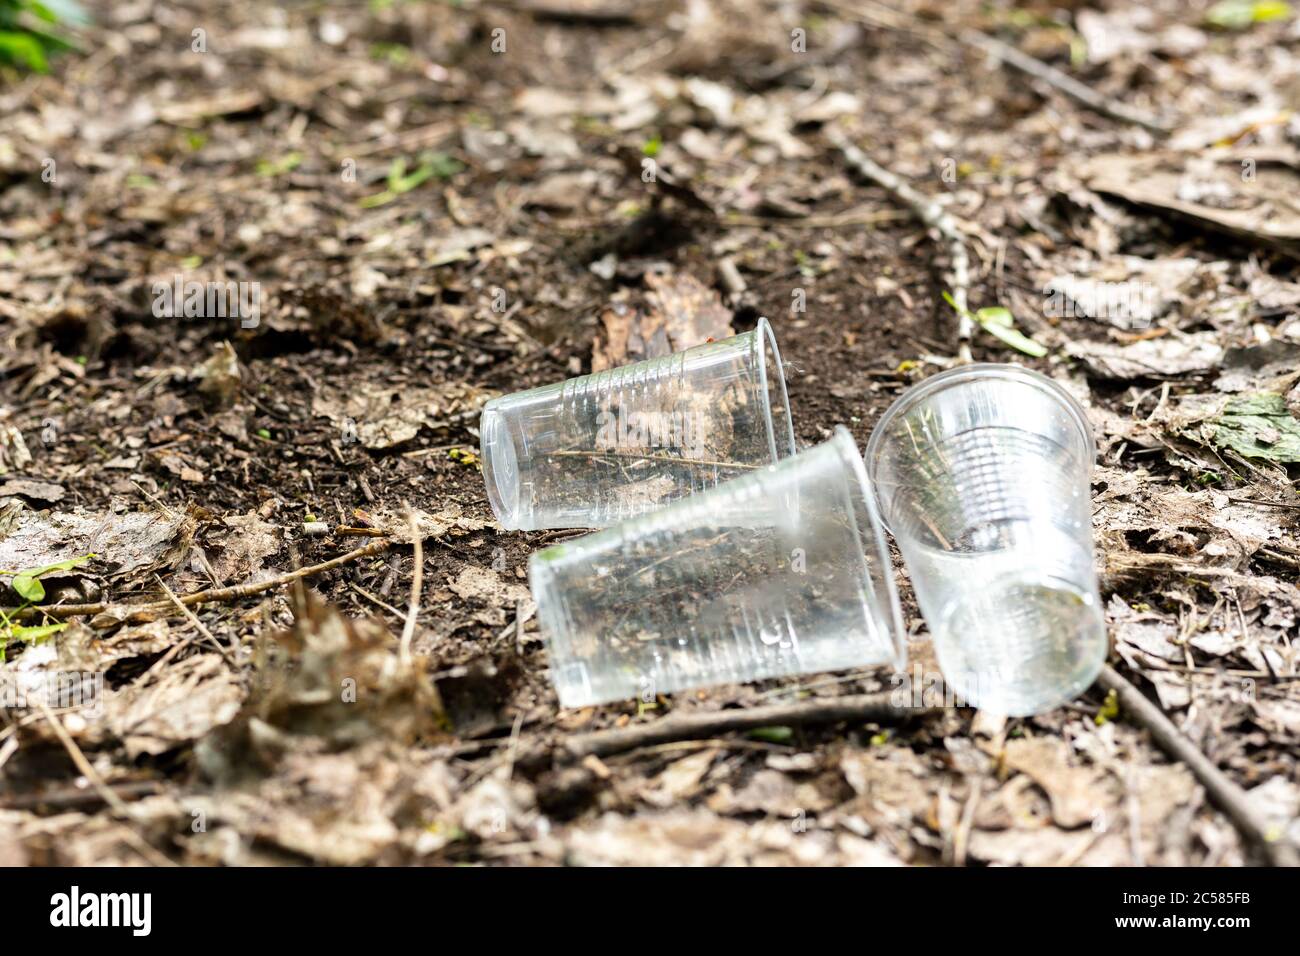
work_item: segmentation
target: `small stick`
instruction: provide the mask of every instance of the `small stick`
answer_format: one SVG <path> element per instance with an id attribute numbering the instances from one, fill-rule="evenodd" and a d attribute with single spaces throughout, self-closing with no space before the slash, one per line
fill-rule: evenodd
<path id="1" fill-rule="evenodd" d="M 1270 507 L 1285 510 L 1300 510 L 1300 503 L 1277 502 L 1255 499 L 1239 497 L 1228 495 L 1228 499 L 1235 503 L 1254 505 L 1264 507 Z"/>
<path id="2" fill-rule="evenodd" d="M 892 693 L 843 696 L 793 704 L 779 704 L 740 709 L 675 714 L 648 723 L 572 736 L 563 745 L 572 757 L 603 756 L 667 742 L 713 736 L 724 733 L 784 724 L 825 724 L 851 720 L 897 722 L 934 712 L 934 708 L 900 706 L 892 702 Z"/>
<path id="3" fill-rule="evenodd" d="M 354 591 L 377 606 L 391 613 L 399 620 L 404 620 L 404 615 L 401 611 L 379 598 L 375 596 L 359 585 L 354 582 L 350 585 Z"/>
<path id="4" fill-rule="evenodd" d="M 409 665 L 411 658 L 411 646 L 418 618 L 423 581 L 423 564 L 422 541 L 414 514 L 406 504 L 405 511 L 414 551 L 414 563 L 409 605 L 401 637 L 399 652 L 399 660 L 404 664 Z"/>
<path id="5" fill-rule="evenodd" d="M 237 665 L 233 659 L 205 625 L 201 621 L 189 608 L 185 606 L 159 575 L 155 574 L 155 579 L 171 601 L 176 606 L 203 637 L 205 637 L 231 667 L 237 670 Z"/>
<path id="6" fill-rule="evenodd" d="M 683 458 L 659 454 L 622 453 L 611 451 L 559 450 L 547 453 L 548 457 L 578 457 L 594 459 L 621 459 L 637 461 L 662 461 L 678 464 L 706 467 L 743 469 L 751 470 L 760 466 L 751 463 L 729 462 Z"/>
<path id="7" fill-rule="evenodd" d="M 327 561 L 278 576 L 270 580 L 231 587 L 205 590 L 180 597 L 178 602 L 184 606 L 230 601 L 271 590 L 300 579 L 322 573 L 358 559 L 381 553 L 392 545 L 392 539 L 384 538 Z M 55 618 L 64 618 L 101 613 L 110 608 L 112 604 L 102 603 L 28 607 L 21 610 L 5 610 L 10 617 L 19 614 L 24 618 L 42 614 Z M 171 602 L 163 601 L 130 605 L 127 620 L 132 621 L 142 615 L 158 614 L 171 609 Z"/>
<path id="8" fill-rule="evenodd" d="M 135 820 L 129 807 L 107 784 L 89 761 L 45 700 L 37 696 L 36 702 L 44 717 L 49 723 L 77 769 L 85 777 L 114 814 L 121 818 L 131 837 L 129 841 L 153 866 L 175 866 L 173 862 L 154 848 L 134 830 Z"/>
<path id="9" fill-rule="evenodd" d="M 1014 47 L 976 30 L 965 30 L 959 36 L 960 41 L 977 48 L 1019 70 L 1050 85 L 1075 101 L 1100 114 L 1139 126 L 1153 133 L 1162 135 L 1170 133 L 1170 127 L 1146 112 L 1108 98 L 1063 72 Z"/>
<path id="10" fill-rule="evenodd" d="M 82 809 L 104 803 L 103 794 L 72 786 L 57 791 L 13 796 L 0 801 L 0 809 L 14 810 L 63 809 Z M 153 781 L 137 781 L 108 786 L 118 797 L 147 797 L 163 792 L 159 784 Z"/>
<path id="11" fill-rule="evenodd" d="M 958 311 L 958 361 L 968 364 L 972 359 L 970 344 L 975 326 L 969 315 L 968 298 L 970 265 L 963 235 L 950 215 L 935 201 L 918 192 L 900 176 L 874 162 L 835 127 L 827 127 L 826 134 L 828 140 L 842 153 L 849 164 L 863 177 L 881 186 L 910 208 L 913 213 L 926 227 L 935 231 L 945 243 L 949 253 L 951 293 Z"/>
<path id="12" fill-rule="evenodd" d="M 733 259 L 724 256 L 718 263 L 717 268 L 719 280 L 727 294 L 730 301 L 733 305 L 739 303 L 747 290 L 747 285 Z"/>
<path id="13" fill-rule="evenodd" d="M 1146 112 L 1108 98 L 1065 73 L 1009 45 L 973 29 L 963 31 L 955 38 L 941 30 L 928 27 L 916 18 L 877 4 L 865 4 L 871 9 L 861 9 L 829 0 L 822 0 L 823 4 L 869 25 L 911 33 L 941 52 L 950 52 L 954 39 L 974 47 L 1051 86 L 1082 105 L 1108 117 L 1140 126 L 1155 134 L 1164 135 L 1171 131 L 1169 126 Z"/>
<path id="14" fill-rule="evenodd" d="M 1134 718 L 1135 722 L 1149 731 L 1157 744 L 1171 757 L 1184 763 L 1202 785 L 1213 802 L 1234 824 L 1242 835 L 1263 849 L 1274 866 L 1300 866 L 1300 854 L 1285 839 L 1271 836 L 1266 824 L 1260 820 L 1246 793 L 1231 780 L 1185 736 L 1181 733 L 1160 708 L 1153 703 L 1136 687 L 1107 664 L 1102 670 L 1099 681 L 1102 687 L 1114 691 L 1124 712 Z"/>
<path id="15" fill-rule="evenodd" d="M 761 227 L 769 227 L 776 223 L 788 228 L 805 228 L 810 229 L 833 228 L 857 225 L 871 225 L 908 218 L 908 213 L 891 209 L 857 214 L 845 213 L 836 215 L 810 216 L 795 219 L 771 216 L 753 216 L 729 213 L 722 221 L 722 226 Z"/>

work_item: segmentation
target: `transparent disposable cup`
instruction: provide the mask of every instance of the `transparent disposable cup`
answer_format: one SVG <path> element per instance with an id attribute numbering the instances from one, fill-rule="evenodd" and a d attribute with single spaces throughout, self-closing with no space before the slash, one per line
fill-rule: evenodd
<path id="1" fill-rule="evenodd" d="M 1063 388 L 1042 375 L 1013 365 L 975 364 L 937 374 L 904 393 L 885 413 L 870 438 L 866 457 L 882 515 L 905 560 L 921 612 L 928 623 L 944 680 L 969 704 L 1012 717 L 1037 713 L 1069 701 L 1093 682 L 1105 661 L 1108 645 L 1094 564 L 1091 527 L 1090 478 L 1096 448 L 1084 410 Z"/>
<path id="2" fill-rule="evenodd" d="M 495 399 L 484 405 L 480 425 L 481 457 L 489 501 L 500 524 L 510 530 L 608 526 L 654 510 L 791 455 L 795 447 L 782 365 L 773 332 L 764 318 L 753 331 L 662 357 Z"/>
<path id="3" fill-rule="evenodd" d="M 901 668 L 905 658 L 905 636 L 887 550 L 861 455 L 848 431 L 840 426 L 831 440 L 653 513 L 535 553 L 530 560 L 530 582 L 561 705 L 575 707 L 725 683 L 889 663 Z"/>

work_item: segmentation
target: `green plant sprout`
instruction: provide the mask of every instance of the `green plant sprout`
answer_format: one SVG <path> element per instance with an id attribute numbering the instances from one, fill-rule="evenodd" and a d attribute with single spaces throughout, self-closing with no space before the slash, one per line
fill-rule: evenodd
<path id="1" fill-rule="evenodd" d="M 1289 19 L 1292 11 L 1289 3 L 1279 0 L 1223 0 L 1211 7 L 1205 15 L 1205 22 L 1209 25 L 1226 30 L 1244 30 L 1256 23 L 1265 23 Z"/>
<path id="2" fill-rule="evenodd" d="M 12 64 L 39 73 L 48 73 L 50 55 L 77 48 L 75 42 L 65 30 L 67 24 L 85 25 L 89 23 L 88 14 L 73 0 L 0 0 L 0 64 Z"/>
<path id="3" fill-rule="evenodd" d="M 303 159 L 302 152 L 292 151 L 283 156 L 275 159 L 262 159 L 258 161 L 256 168 L 257 175 L 272 178 L 291 172 L 299 166 Z"/>
<path id="4" fill-rule="evenodd" d="M 15 571 L 0 569 L 0 574 L 11 575 L 10 587 L 24 602 L 12 611 L 14 616 L 45 599 L 46 593 L 41 578 L 46 575 L 69 571 L 84 564 L 97 555 L 92 553 L 44 566 Z M 37 625 L 19 625 L 0 608 L 0 663 L 5 662 L 7 645 L 12 641 L 35 643 L 45 640 L 67 627 L 66 623 L 49 623 Z"/>
<path id="5" fill-rule="evenodd" d="M 446 153 L 421 153 L 419 167 L 408 173 L 406 159 L 400 157 L 394 160 L 387 174 L 387 186 L 383 191 L 360 199 L 360 205 L 364 208 L 373 208 L 387 204 L 402 195 L 415 189 L 432 178 L 449 179 L 464 167 L 460 162 Z"/>
<path id="6" fill-rule="evenodd" d="M 958 313 L 968 318 L 982 329 L 1012 348 L 1033 357 L 1044 357 L 1047 353 L 1047 348 L 1017 330 L 1014 325 L 1014 319 L 1010 310 L 1000 306 L 986 307 L 974 312 L 959 306 L 951 294 L 945 290 L 943 297 Z"/>

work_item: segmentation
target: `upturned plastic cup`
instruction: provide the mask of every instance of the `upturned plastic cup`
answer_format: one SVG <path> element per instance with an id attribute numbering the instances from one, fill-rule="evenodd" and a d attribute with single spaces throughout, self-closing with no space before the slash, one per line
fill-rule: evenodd
<path id="1" fill-rule="evenodd" d="M 830 441 L 652 513 L 603 531 L 541 550 L 530 559 L 530 582 L 550 660 L 550 673 L 564 707 L 577 707 L 705 686 L 887 663 L 902 668 L 906 652 L 905 635 L 886 548 L 861 455 L 848 431 L 841 426 Z"/>
<path id="2" fill-rule="evenodd" d="M 662 357 L 495 399 L 484 405 L 480 425 L 481 457 L 489 501 L 499 523 L 509 531 L 579 527 L 602 528 L 651 511 L 793 454 L 795 445 L 782 365 L 775 338 L 767 321 L 762 318 L 753 331 Z"/>
<path id="3" fill-rule="evenodd" d="M 1109 648 L 1094 566 L 1089 485 L 1096 447 L 1084 410 L 1063 388 L 1042 375 L 1014 365 L 976 364 L 943 372 L 906 391 L 885 413 L 870 438 L 866 458 L 882 515 L 905 560 L 921 612 L 928 623 L 944 680 L 969 704 L 1012 717 L 1038 713 L 1069 701 L 1095 681 Z"/>

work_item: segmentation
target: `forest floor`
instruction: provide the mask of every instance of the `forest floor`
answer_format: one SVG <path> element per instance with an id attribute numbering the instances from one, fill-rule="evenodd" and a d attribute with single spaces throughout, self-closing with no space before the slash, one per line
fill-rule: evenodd
<path id="1" fill-rule="evenodd" d="M 36 864 L 597 863 L 1241 865 L 1267 857 L 1100 687 L 1040 717 L 1011 719 L 943 705 L 901 722 L 794 723 L 574 758 L 564 746 L 575 735 L 695 713 L 899 689 L 887 669 L 761 682 L 579 710 L 559 708 L 526 583 L 528 554 L 569 532 L 505 533 L 492 519 L 477 456 L 477 412 L 485 399 L 636 358 L 640 332 L 662 326 L 672 347 L 691 346 L 697 305 L 738 333 L 769 316 L 781 344 L 798 442 L 817 443 L 843 422 L 863 446 L 878 415 L 905 387 L 952 364 L 960 348 L 948 249 L 891 193 L 859 175 L 838 144 L 852 143 L 948 211 L 971 257 L 970 308 L 1005 307 L 1045 354 L 1034 358 L 975 328 L 974 359 L 1022 362 L 1059 380 L 1087 405 L 1099 443 L 1094 526 L 1114 668 L 1139 687 L 1246 796 L 1273 841 L 1300 841 L 1300 496 L 1300 273 L 1300 19 L 1213 26 L 1207 3 L 982 3 L 723 0 L 171 4 L 93 3 L 96 24 L 48 76 L 4 76 L 0 101 L 0 573 L 65 563 L 42 576 L 45 612 L 9 613 L 0 714 L 0 862 Z M 900 565 L 915 694 L 935 704 L 937 663 Z M 1098 97 L 1092 105 L 980 48 L 974 29 L 1072 77 Z M 240 308 L 186 310 L 164 289 L 246 282 Z M 423 574 L 409 656 L 400 647 L 413 586 L 412 518 L 419 527 Z M 80 704 L 39 694 L 70 673 L 90 692 Z M 0 602 L 14 608 L 35 591 L 28 578 Z"/>

